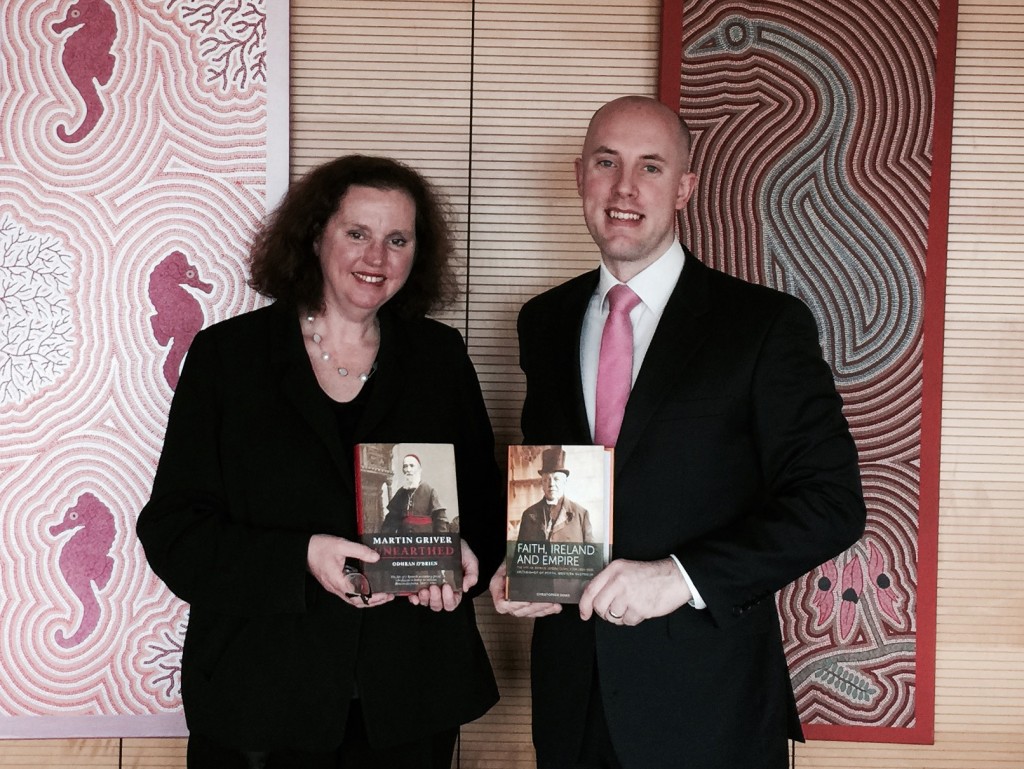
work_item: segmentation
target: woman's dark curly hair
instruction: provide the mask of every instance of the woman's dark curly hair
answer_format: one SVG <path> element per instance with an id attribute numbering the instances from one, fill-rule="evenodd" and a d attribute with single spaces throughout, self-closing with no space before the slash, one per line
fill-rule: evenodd
<path id="1" fill-rule="evenodd" d="M 290 186 L 283 200 L 256 234 L 249 256 L 250 274 L 249 285 L 263 295 L 280 300 L 288 300 L 303 308 L 322 310 L 324 305 L 323 273 L 315 248 L 328 221 L 338 209 L 341 199 L 353 184 L 384 190 L 402 190 L 415 202 L 415 226 L 416 246 L 413 264 L 408 280 L 387 304 L 403 317 L 421 317 L 450 303 L 458 292 L 451 260 L 454 252 L 453 239 L 449 227 L 447 205 L 429 182 L 413 169 L 391 158 L 351 155 L 338 158 L 313 169 Z"/>

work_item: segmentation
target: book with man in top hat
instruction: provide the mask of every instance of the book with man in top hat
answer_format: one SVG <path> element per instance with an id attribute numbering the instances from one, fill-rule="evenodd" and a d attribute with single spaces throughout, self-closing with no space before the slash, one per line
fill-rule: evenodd
<path id="1" fill-rule="evenodd" d="M 612 478 L 613 450 L 597 445 L 510 445 L 508 459 L 506 595 L 508 600 L 573 604 L 578 602 L 586 584 L 607 565 L 611 557 L 612 521 Z"/>

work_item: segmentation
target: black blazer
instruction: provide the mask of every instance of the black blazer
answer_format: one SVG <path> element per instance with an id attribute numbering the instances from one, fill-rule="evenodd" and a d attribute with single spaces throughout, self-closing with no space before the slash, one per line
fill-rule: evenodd
<path id="1" fill-rule="evenodd" d="M 619 757 L 625 769 L 746 769 L 786 767 L 786 739 L 801 734 L 782 646 L 773 593 L 851 545 L 863 531 L 865 515 L 855 449 L 828 366 L 822 360 L 815 323 L 808 309 L 793 297 L 712 271 L 687 253 L 685 268 L 661 319 L 629 399 L 615 453 L 614 558 L 653 560 L 676 554 L 708 606 L 704 611 L 688 606 L 630 629 L 596 619 L 583 624 L 574 607 L 536 622 L 533 643 L 534 738 L 537 748 L 569 765 L 582 737 L 583 717 L 596 660 L 608 725 Z M 591 443 L 578 364 L 582 318 L 599 278 L 595 270 L 528 301 L 519 315 L 520 362 L 528 383 L 521 424 L 526 444 Z"/>
<path id="2" fill-rule="evenodd" d="M 295 749 L 326 751 L 341 743 L 350 699 L 358 688 L 372 743 L 396 744 L 476 719 L 497 701 L 496 686 L 468 597 L 454 613 L 437 613 L 399 598 L 381 607 L 357 611 L 324 590 L 305 568 L 309 536 L 324 532 L 356 539 L 354 455 L 341 438 L 328 398 L 319 388 L 305 352 L 296 308 L 281 302 L 209 327 L 194 339 L 177 388 L 151 499 L 140 514 L 137 529 L 153 571 L 191 608 L 182 664 L 182 694 L 188 727 L 228 745 L 250 750 Z M 402 321 L 382 310 L 378 367 L 363 415 L 351 442 L 441 442 L 455 444 L 462 534 L 481 561 L 481 591 L 503 556 L 504 514 L 492 433 L 475 372 L 458 331 L 432 320 Z"/>

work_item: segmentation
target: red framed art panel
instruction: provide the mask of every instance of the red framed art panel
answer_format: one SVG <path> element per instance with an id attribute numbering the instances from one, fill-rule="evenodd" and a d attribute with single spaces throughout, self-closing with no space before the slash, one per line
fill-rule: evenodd
<path id="1" fill-rule="evenodd" d="M 683 217 L 683 236 L 702 260 L 747 279 L 776 286 L 804 298 L 816 314 L 859 447 L 870 516 L 865 538 L 847 553 L 779 593 L 784 635 L 806 737 L 819 739 L 931 744 L 934 735 L 937 550 L 945 278 L 957 10 L 957 0 L 906 0 L 837 6 L 823 0 L 732 2 L 725 0 L 663 0 L 659 99 L 686 117 L 694 134 L 694 168 L 702 182 Z M 855 363 L 849 350 L 884 336 L 887 342 L 865 352 L 866 363 Z M 868 329 L 873 315 L 884 320 Z"/>

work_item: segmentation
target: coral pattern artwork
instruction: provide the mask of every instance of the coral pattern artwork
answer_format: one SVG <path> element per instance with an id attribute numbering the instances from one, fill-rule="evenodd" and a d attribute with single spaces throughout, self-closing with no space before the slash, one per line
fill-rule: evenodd
<path id="1" fill-rule="evenodd" d="M 683 0 L 681 66 L 677 73 L 681 113 L 693 131 L 694 167 L 700 183 L 685 215 L 684 238 L 705 262 L 750 281 L 769 285 L 802 298 L 816 316 L 824 358 L 831 364 L 858 449 L 869 516 L 866 533 L 854 547 L 778 593 L 784 640 L 802 722 L 811 738 L 913 742 L 931 741 L 934 721 L 934 583 L 937 467 L 921 460 L 938 436 L 938 420 L 924 421 L 925 397 L 937 397 L 925 380 L 929 342 L 941 359 L 943 255 L 931 249 L 938 189 L 948 189 L 948 157 L 939 164 L 936 153 L 937 74 L 940 51 L 940 0 L 865 0 L 854 4 L 827 0 Z"/>
<path id="2" fill-rule="evenodd" d="M 257 306 L 261 300 L 246 285 L 245 254 L 255 226 L 266 214 L 268 195 L 268 14 L 287 13 L 287 3 L 271 0 L 3 0 L 4 49 L 0 69 L 0 379 L 0 737 L 125 736 L 184 733 L 178 674 L 187 610 L 150 571 L 134 532 L 136 515 L 148 498 L 173 392 L 189 345 L 200 328 Z M 274 109 L 287 109 L 286 93 Z"/>

